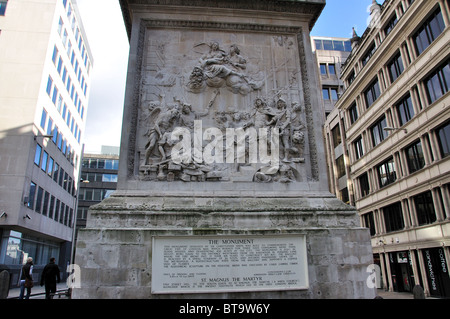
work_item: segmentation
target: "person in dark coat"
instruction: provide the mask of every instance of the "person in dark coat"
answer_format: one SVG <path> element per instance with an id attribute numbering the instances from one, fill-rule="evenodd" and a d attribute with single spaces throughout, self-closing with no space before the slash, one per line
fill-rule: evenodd
<path id="1" fill-rule="evenodd" d="M 27 293 L 25 297 L 25 299 L 29 299 L 31 292 L 31 286 L 26 286 L 25 282 L 27 278 L 30 282 L 33 282 L 32 274 L 33 268 L 33 258 L 28 256 L 26 264 L 23 266 L 21 271 L 19 284 L 20 288 L 20 292 L 19 299 L 23 299 L 24 297 L 24 292 L 25 288 L 27 289 Z"/>
<path id="2" fill-rule="evenodd" d="M 45 283 L 45 287 L 46 299 L 51 299 L 51 294 L 52 294 L 56 293 L 56 284 L 60 282 L 60 272 L 59 268 L 57 264 L 55 264 L 55 259 L 53 256 L 50 260 L 49 264 L 47 264 L 44 268 L 41 278 L 40 284 L 42 287 Z"/>

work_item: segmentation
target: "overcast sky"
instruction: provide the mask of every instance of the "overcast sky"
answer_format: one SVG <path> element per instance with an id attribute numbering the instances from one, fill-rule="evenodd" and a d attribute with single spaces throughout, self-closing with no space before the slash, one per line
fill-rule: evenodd
<path id="1" fill-rule="evenodd" d="M 84 27 L 87 35 L 89 44 L 94 57 L 94 62 L 85 136 L 85 153 L 100 153 L 101 145 L 120 146 L 125 85 L 128 60 L 129 45 L 118 0 L 77 0 Z M 353 26 L 357 31 L 358 35 L 362 35 L 367 27 L 368 9 L 373 0 L 327 0 L 327 4 L 310 35 L 317 36 L 322 36 L 351 38 Z M 382 4 L 382 0 L 377 1 Z"/>

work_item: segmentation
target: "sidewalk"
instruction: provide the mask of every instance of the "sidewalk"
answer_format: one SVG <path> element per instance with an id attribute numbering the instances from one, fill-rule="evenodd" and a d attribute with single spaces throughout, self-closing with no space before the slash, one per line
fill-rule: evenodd
<path id="1" fill-rule="evenodd" d="M 384 299 L 414 299 L 414 295 L 412 293 L 404 292 L 392 292 L 386 291 L 383 289 L 379 289 L 378 288 L 377 293 L 378 296 L 383 298 Z M 438 299 L 440 298 L 430 297 L 426 297 L 426 299 Z"/>
<path id="2" fill-rule="evenodd" d="M 31 299 L 45 299 L 45 286 L 39 286 L 41 285 L 35 283 L 34 287 L 31 290 L 30 300 Z M 9 293 L 7 298 L 10 299 L 14 299 L 19 297 L 20 293 L 20 288 L 18 287 L 12 287 L 9 291 Z M 57 292 L 61 290 L 67 290 L 67 285 L 65 281 L 58 284 L 57 285 Z M 65 296 L 61 296 L 61 298 L 66 298 Z M 57 295 L 54 299 L 58 299 Z M 25 295 L 26 293 L 26 288 L 25 290 Z"/>

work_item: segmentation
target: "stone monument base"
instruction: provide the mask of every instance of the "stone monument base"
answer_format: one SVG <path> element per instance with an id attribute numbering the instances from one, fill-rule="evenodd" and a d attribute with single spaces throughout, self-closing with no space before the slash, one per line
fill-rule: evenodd
<path id="1" fill-rule="evenodd" d="M 90 209 L 87 227 L 79 230 L 75 262 L 81 269 L 81 287 L 73 290 L 73 298 L 81 299 L 86 298 L 190 298 L 247 298 L 362 299 L 374 299 L 375 291 L 366 283 L 369 277 L 368 266 L 373 262 L 369 231 L 359 227 L 358 215 L 355 209 L 330 196 L 290 197 L 256 197 L 251 195 L 221 196 L 208 196 L 152 195 L 136 192 L 118 191 L 111 197 Z M 158 245 L 156 239 L 169 239 L 177 244 Z M 152 276 L 158 276 L 159 287 L 155 285 L 156 279 Z M 219 266 L 223 268 L 215 272 L 211 269 Z M 199 245 L 196 241 L 204 239 L 204 244 Z M 216 247 L 211 247 L 207 244 L 220 244 Z"/>

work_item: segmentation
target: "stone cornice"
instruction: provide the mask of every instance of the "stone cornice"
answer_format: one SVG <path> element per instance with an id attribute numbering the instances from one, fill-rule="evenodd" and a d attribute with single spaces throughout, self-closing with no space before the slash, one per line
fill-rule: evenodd
<path id="1" fill-rule="evenodd" d="M 119 0 L 129 39 L 131 35 L 132 18 L 131 5 L 147 5 L 170 6 L 180 6 L 217 8 L 241 10 L 253 10 L 266 12 L 291 13 L 295 13 L 309 15 L 311 16 L 309 24 L 311 30 L 325 5 L 325 0 L 306 0 L 298 1 L 286 0 L 282 1 L 264 0 L 255 1 L 235 0 L 193 0 L 189 1 L 177 0 Z"/>

